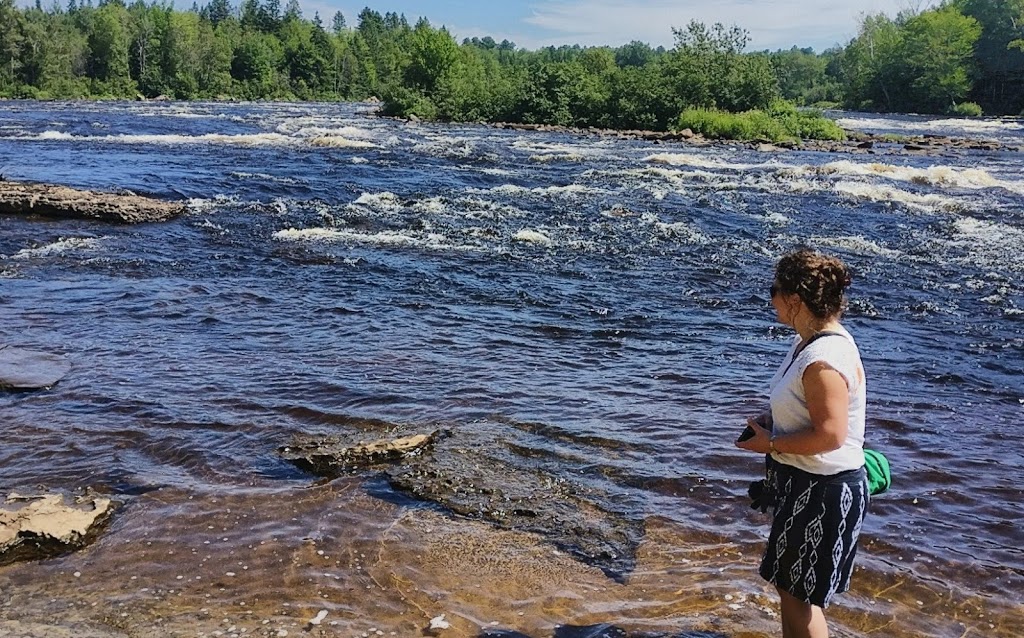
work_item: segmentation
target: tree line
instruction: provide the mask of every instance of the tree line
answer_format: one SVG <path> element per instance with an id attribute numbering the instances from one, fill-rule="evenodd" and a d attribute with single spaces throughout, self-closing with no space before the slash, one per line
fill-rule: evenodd
<path id="1" fill-rule="evenodd" d="M 364 9 L 351 25 L 339 11 L 326 26 L 319 15 L 305 17 L 297 0 L 248 0 L 236 6 L 221 0 L 179 11 L 168 1 L 70 0 L 63 6 L 18 8 L 12 0 L 0 0 L 0 96 L 27 98 L 124 98 L 165 96 L 178 99 L 360 100 L 375 96 L 384 100 L 386 113 L 459 121 L 495 121 L 660 130 L 672 127 L 685 109 L 715 109 L 727 111 L 770 110 L 781 98 L 797 104 L 895 112 L 1019 114 L 1024 106 L 1024 0 L 948 0 L 928 11 L 863 16 L 856 38 L 819 54 L 809 49 L 747 52 L 748 34 L 740 28 L 694 22 L 673 30 L 675 44 L 670 50 L 636 41 L 618 48 L 567 46 L 527 50 L 487 37 L 456 41 L 444 27 L 436 28 L 424 17 L 412 24 L 401 14 Z"/>

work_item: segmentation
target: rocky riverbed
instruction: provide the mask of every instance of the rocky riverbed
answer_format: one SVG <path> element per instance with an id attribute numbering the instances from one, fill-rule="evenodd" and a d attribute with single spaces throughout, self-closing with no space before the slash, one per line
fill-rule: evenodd
<path id="1" fill-rule="evenodd" d="M 910 135 L 883 135 L 851 131 L 847 131 L 847 139 L 840 141 L 807 139 L 798 141 L 772 142 L 768 140 L 733 140 L 709 139 L 688 129 L 676 131 L 622 130 L 591 128 L 580 129 L 540 124 L 497 123 L 494 127 L 509 130 L 570 133 L 649 141 L 657 144 L 668 143 L 681 143 L 700 146 L 713 145 L 744 146 L 764 152 L 798 150 L 861 154 L 939 154 L 951 152 L 978 151 L 998 151 L 1021 152 L 1024 148 L 994 140 L 988 140 L 932 134 Z"/>

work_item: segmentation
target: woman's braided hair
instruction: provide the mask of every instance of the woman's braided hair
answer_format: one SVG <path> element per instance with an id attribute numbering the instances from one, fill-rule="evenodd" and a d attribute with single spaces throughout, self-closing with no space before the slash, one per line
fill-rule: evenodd
<path id="1" fill-rule="evenodd" d="M 840 259 L 808 249 L 802 249 L 784 255 L 779 261 L 776 268 L 775 282 L 781 292 L 791 294 L 796 293 L 817 319 L 826 320 L 838 317 L 844 309 L 845 305 L 844 291 L 851 283 L 850 271 Z"/>

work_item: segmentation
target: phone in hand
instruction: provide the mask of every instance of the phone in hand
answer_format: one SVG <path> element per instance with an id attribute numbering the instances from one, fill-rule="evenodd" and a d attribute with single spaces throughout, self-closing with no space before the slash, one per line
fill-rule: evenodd
<path id="1" fill-rule="evenodd" d="M 740 435 L 737 440 L 738 442 L 742 442 L 747 440 L 755 436 L 755 432 L 751 426 L 747 425 Z"/>

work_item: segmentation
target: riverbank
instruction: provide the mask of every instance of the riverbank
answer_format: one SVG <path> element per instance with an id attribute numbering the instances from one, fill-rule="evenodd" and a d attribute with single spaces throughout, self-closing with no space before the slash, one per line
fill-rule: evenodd
<path id="1" fill-rule="evenodd" d="M 938 155 L 948 152 L 962 153 L 967 151 L 1024 152 L 1024 146 L 1006 144 L 993 140 L 927 134 L 915 135 L 882 135 L 852 131 L 847 131 L 847 139 L 843 141 L 819 140 L 783 141 L 710 139 L 686 129 L 678 131 L 621 130 L 593 128 L 575 128 L 538 124 L 496 123 L 489 125 L 500 129 L 570 134 L 622 139 L 642 140 L 660 144 L 676 143 L 700 146 L 718 145 L 741 146 L 764 152 L 779 152 L 797 150 L 838 153 L 865 154 L 897 154 Z"/>

